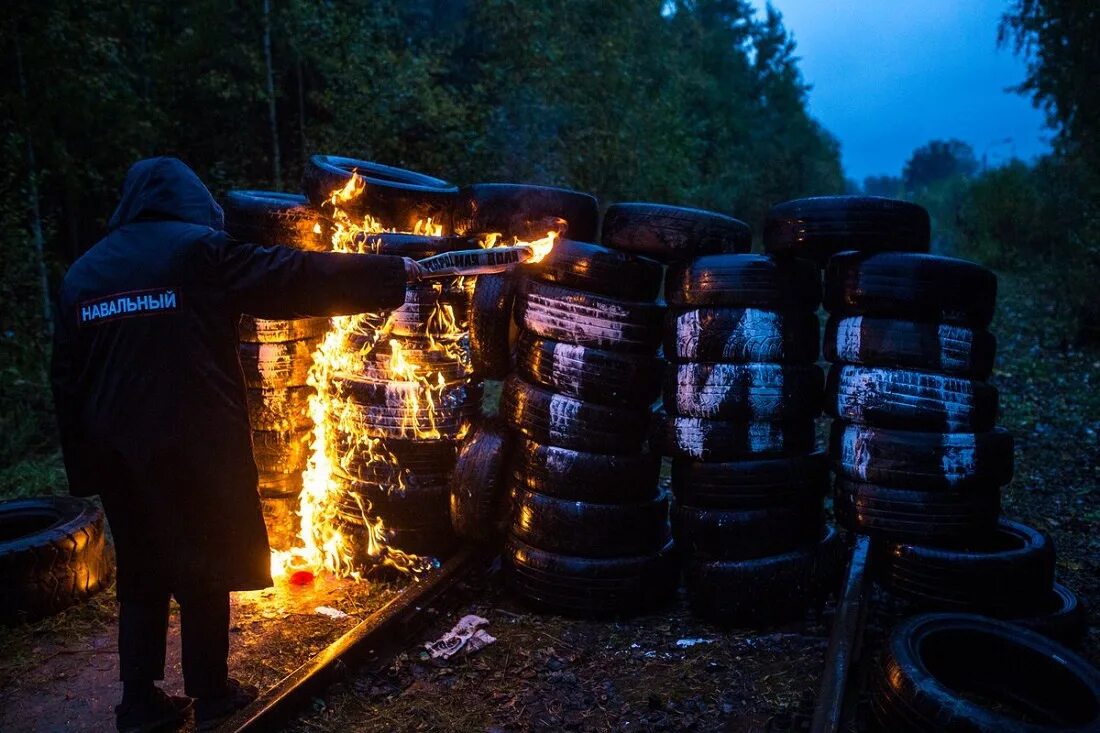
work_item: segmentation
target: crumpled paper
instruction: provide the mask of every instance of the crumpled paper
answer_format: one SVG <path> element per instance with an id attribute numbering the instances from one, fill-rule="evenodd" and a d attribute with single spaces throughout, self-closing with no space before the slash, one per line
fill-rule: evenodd
<path id="1" fill-rule="evenodd" d="M 438 639 L 424 645 L 432 659 L 449 659 L 459 653 L 471 654 L 495 642 L 496 638 L 487 633 L 482 627 L 489 624 L 488 619 L 475 615 L 466 615 L 457 622 L 452 629 L 444 634 Z"/>

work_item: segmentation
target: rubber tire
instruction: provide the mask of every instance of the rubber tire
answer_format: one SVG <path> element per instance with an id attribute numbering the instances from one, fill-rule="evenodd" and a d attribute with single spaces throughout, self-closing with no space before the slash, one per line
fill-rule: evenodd
<path id="1" fill-rule="evenodd" d="M 800 546 L 812 545 L 819 536 L 823 522 L 822 501 L 821 496 L 807 496 L 801 505 L 736 511 L 697 508 L 678 503 L 672 504 L 671 515 L 672 532 L 678 547 L 686 556 L 724 560 L 745 560 L 788 552 Z"/>
<path id="2" fill-rule="evenodd" d="M 301 473 L 305 468 L 311 453 L 311 445 L 314 439 L 314 432 L 309 428 L 292 431 L 252 431 L 253 457 L 258 471 L 265 473 L 281 473 L 288 474 Z"/>
<path id="3" fill-rule="evenodd" d="M 441 377 L 444 383 L 450 385 L 465 382 L 471 375 L 469 348 L 466 339 L 443 343 L 405 337 L 396 340 L 401 351 L 409 361 L 421 366 L 424 374 L 429 375 L 433 382 Z M 377 332 L 364 333 L 353 331 L 346 337 L 346 349 L 356 355 L 357 362 L 354 366 L 355 375 L 367 381 L 386 382 L 393 380 L 390 365 L 393 358 L 393 349 L 388 338 L 380 340 Z"/>
<path id="4" fill-rule="evenodd" d="M 553 392 L 530 384 L 513 374 L 504 382 L 499 413 L 515 428 L 529 438 L 540 443 L 598 453 L 639 453 L 648 434 L 650 414 L 648 410 L 600 405 Z"/>
<path id="5" fill-rule="evenodd" d="M 878 730 L 893 733 L 914 733 L 920 731 L 971 731 L 983 733 L 1037 733 L 1041 731 L 1100 731 L 1100 670 L 1062 645 L 1018 626 L 971 614 L 937 613 L 920 615 L 902 621 L 890 634 L 871 684 L 871 710 Z M 1018 715 L 978 703 L 991 698 L 1031 712 L 1031 722 L 1026 722 Z"/>
<path id="6" fill-rule="evenodd" d="M 1037 632 L 1068 646 L 1075 647 L 1080 644 L 1086 633 L 1088 624 L 1086 612 L 1083 604 L 1072 590 L 1061 584 L 1055 582 L 1049 594 L 1049 605 L 1045 605 L 1040 613 L 1029 617 L 1007 619 L 1014 623 Z"/>
<path id="7" fill-rule="evenodd" d="M 734 511 L 797 506 L 814 497 L 823 498 L 828 488 L 828 465 L 824 451 L 791 457 L 707 463 L 680 458 L 673 458 L 671 468 L 671 486 L 673 494 L 679 503 L 700 508 Z"/>
<path id="8" fill-rule="evenodd" d="M 1054 551 L 1052 543 L 1044 534 L 1025 525 L 1002 518 L 999 522 L 993 539 L 984 542 L 978 537 L 968 542 L 973 549 L 936 548 L 911 544 L 893 545 L 888 552 L 879 553 L 875 574 L 881 585 L 893 595 L 912 602 L 923 610 L 945 610 L 985 613 L 999 617 L 1020 617 L 1040 612 L 1054 581 Z"/>
<path id="9" fill-rule="evenodd" d="M 993 487 L 963 491 L 923 491 L 856 482 L 838 476 L 835 483 L 834 513 L 839 524 L 850 532 L 866 535 L 874 540 L 896 543 L 936 544 L 964 541 L 972 537 L 989 535 L 995 529 L 1000 511 L 1000 493 Z"/>
<path id="10" fill-rule="evenodd" d="M 224 208 L 225 231 L 231 236 L 241 241 L 263 246 L 279 245 L 312 251 L 325 251 L 330 248 L 323 227 L 319 227 L 322 218 L 320 212 L 312 207 L 305 196 L 298 194 L 251 190 L 232 190 L 227 193 Z"/>
<path id="11" fill-rule="evenodd" d="M 238 329 L 238 340 L 243 343 L 280 343 L 310 339 L 322 339 L 330 329 L 330 322 L 328 318 L 312 318 L 289 320 L 264 320 L 245 315 L 240 318 Z"/>
<path id="12" fill-rule="evenodd" d="M 579 399 L 603 404 L 642 407 L 650 406 L 659 397 L 663 364 L 656 356 L 606 351 L 541 338 L 524 330 L 517 341 L 516 362 L 518 372 L 526 381 Z"/>
<path id="13" fill-rule="evenodd" d="M 667 371 L 663 393 L 664 407 L 669 414 L 719 420 L 781 422 L 804 418 L 814 419 L 821 413 L 824 373 L 818 365 L 788 365 L 764 363 L 735 364 L 713 363 L 682 363 L 670 365 Z"/>
<path id="14" fill-rule="evenodd" d="M 864 315 L 959 325 L 974 328 L 983 328 L 989 325 L 994 313 L 998 279 L 989 269 L 965 260 L 926 254 L 889 253 L 869 256 L 847 251 L 831 258 L 826 269 L 824 305 L 828 312 L 835 315 Z"/>
<path id="15" fill-rule="evenodd" d="M 996 339 L 988 331 L 938 323 L 916 322 L 865 316 L 853 316 L 845 318 L 833 317 L 827 321 L 824 339 L 824 354 L 827 361 L 886 367 L 917 369 L 960 375 L 985 380 L 992 370 L 996 349 Z"/>
<path id="16" fill-rule="evenodd" d="M 337 468 L 332 473 L 333 482 L 343 491 L 337 512 L 346 521 L 360 521 L 364 512 L 369 516 L 382 518 L 384 526 L 403 527 L 416 526 L 423 522 L 423 517 L 430 516 L 437 517 L 446 515 L 449 495 L 449 488 L 446 475 L 436 482 L 423 484 L 407 483 L 400 487 L 360 479 Z"/>
<path id="17" fill-rule="evenodd" d="M 641 301 L 654 301 L 661 290 L 664 272 L 660 263 L 651 259 L 632 255 L 595 244 L 572 240 L 557 241 L 542 262 L 524 268 L 536 279 L 564 287 L 626 300 Z"/>
<path id="18" fill-rule="evenodd" d="M 261 499 L 287 499 L 300 496 L 303 488 L 303 477 L 301 472 L 289 473 L 284 471 L 274 472 L 257 471 L 257 492 Z"/>
<path id="19" fill-rule="evenodd" d="M 512 369 L 512 353 L 510 341 L 510 331 L 517 286 L 516 274 L 511 273 L 481 276 L 477 277 L 468 318 L 471 365 L 474 374 L 482 378 L 493 379 L 503 379 Z"/>
<path id="20" fill-rule="evenodd" d="M 674 361 L 724 362 L 729 363 L 767 362 L 789 364 L 810 364 L 817 360 L 819 352 L 819 324 L 816 314 L 808 312 L 779 312 L 748 308 L 717 307 L 669 311 L 666 316 L 663 350 L 665 358 Z"/>
<path id="21" fill-rule="evenodd" d="M 521 286 L 516 300 L 515 317 L 517 324 L 540 337 L 593 348 L 634 353 L 650 353 L 655 351 L 660 341 L 664 308 L 654 303 L 619 300 L 531 280 L 525 280 Z"/>
<path id="22" fill-rule="evenodd" d="M 439 514 L 414 526 L 404 527 L 391 526 L 383 521 L 381 533 L 381 544 L 385 549 L 420 557 L 447 557 L 459 543 L 452 531 L 446 511 L 446 500 Z M 354 521 L 342 517 L 337 519 L 337 527 L 345 537 L 345 549 L 351 560 L 352 567 L 364 570 L 375 570 L 383 566 L 382 559 L 377 556 L 371 557 L 367 551 L 369 546 L 364 537 L 366 533 L 361 517 Z"/>
<path id="23" fill-rule="evenodd" d="M 509 469 L 512 463 L 513 435 L 501 419 L 487 419 L 476 425 L 462 444 L 450 484 L 450 516 L 453 529 L 458 537 L 480 544 L 491 544 L 500 540 L 506 532 L 510 517 L 508 494 Z"/>
<path id="24" fill-rule="evenodd" d="M 701 306 L 720 306 L 772 310 L 814 312 L 821 302 L 821 277 L 813 264 L 804 260 L 789 260 L 756 254 L 738 254 L 734 255 L 713 255 L 670 266 L 665 278 L 665 298 L 670 306 L 684 307 Z"/>
<path id="25" fill-rule="evenodd" d="M 829 592 L 837 587 L 843 564 L 841 543 L 837 530 L 828 525 L 818 542 L 805 545 L 784 553 L 745 560 L 711 560 L 693 557 L 686 561 L 684 576 L 690 608 L 696 616 L 720 626 L 769 627 L 798 620 L 812 607 L 820 608 Z"/>
<path id="26" fill-rule="evenodd" d="M 264 389 L 256 388 L 247 388 L 247 403 L 250 425 L 253 431 L 291 431 L 311 427 L 313 423 L 309 408 L 309 399 L 316 391 L 309 386 Z"/>
<path id="27" fill-rule="evenodd" d="M 239 344 L 238 354 L 247 387 L 262 388 L 279 388 L 305 386 L 310 372 L 313 366 L 313 353 L 317 346 L 317 341 L 313 339 L 272 343 L 257 343 L 243 342 Z"/>
<path id="28" fill-rule="evenodd" d="M 825 410 L 832 416 L 843 421 L 876 427 L 939 432 L 987 432 L 993 429 L 997 417 L 999 398 L 997 390 L 985 382 L 933 372 L 847 365 L 836 365 L 830 370 L 826 387 Z"/>
<path id="29" fill-rule="evenodd" d="M 602 226 L 602 244 L 611 248 L 643 255 L 664 261 L 682 260 L 705 255 L 749 252 L 751 244 L 751 230 L 748 224 L 725 214 L 698 209 L 647 203 L 618 203 L 607 207 Z"/>
<path id="30" fill-rule="evenodd" d="M 1008 484 L 1012 477 L 1014 445 L 1011 434 L 1001 428 L 985 433 L 948 433 L 904 431 L 845 424 L 838 421 L 832 424 L 829 450 L 834 469 L 838 475 L 854 481 L 922 491 L 958 491 L 976 489 L 992 489 Z"/>
<path id="31" fill-rule="evenodd" d="M 98 506 L 86 500 L 67 497 L 34 497 L 0 502 L 0 573 L 4 580 L 4 593 L 0 595 L 0 623 L 11 624 L 32 621 L 52 615 L 88 599 L 110 583 L 114 570 L 106 549 L 104 514 Z"/>
<path id="32" fill-rule="evenodd" d="M 417 420 L 430 419 L 431 409 L 424 407 L 414 412 L 408 409 L 410 395 L 414 395 L 420 404 L 426 404 L 428 388 L 419 382 L 395 381 L 381 382 L 369 379 L 361 379 L 351 374 L 334 374 L 328 380 L 327 390 L 338 400 L 352 402 L 366 408 L 384 408 L 372 412 L 381 416 L 396 414 Z M 441 414 L 461 408 L 471 402 L 480 402 L 482 389 L 479 384 L 460 383 L 431 389 L 435 414 Z"/>
<path id="33" fill-rule="evenodd" d="M 909 202 L 870 196 L 823 196 L 791 200 L 772 206 L 765 219 L 763 239 L 766 252 L 806 258 L 823 265 L 833 255 L 846 250 L 855 250 L 867 253 L 890 251 L 928 252 L 931 239 L 930 216 L 923 207 Z"/>
<path id="34" fill-rule="evenodd" d="M 332 436 L 332 443 L 341 457 L 340 466 L 351 475 L 370 476 L 375 473 L 380 452 L 385 465 L 397 465 L 406 476 L 425 476 L 450 475 L 455 467 L 460 443 L 456 440 L 436 439 L 387 439 L 373 444 L 374 454 L 365 452 L 357 437 L 338 432 Z"/>
<path id="35" fill-rule="evenodd" d="M 480 415 L 480 399 L 471 398 L 461 403 L 447 406 L 437 406 L 433 415 L 426 410 L 411 414 L 403 407 L 364 405 L 352 400 L 346 400 L 330 409 L 330 419 L 346 421 L 354 426 L 353 432 L 363 437 L 408 440 L 429 437 L 454 440 L 467 431 L 470 423 Z M 344 432 L 341 426 L 337 432 Z"/>
<path id="36" fill-rule="evenodd" d="M 353 239 L 353 243 L 358 243 L 360 252 L 383 254 L 406 257 L 413 259 L 422 259 L 446 252 L 465 250 L 479 247 L 477 242 L 466 237 L 456 236 L 435 236 L 398 232 L 364 233 Z"/>
<path id="37" fill-rule="evenodd" d="M 545 237 L 550 230 L 575 240 L 592 241 L 596 238 L 599 212 L 597 200 L 589 194 L 562 188 L 510 183 L 480 183 L 463 187 L 459 194 L 460 204 L 455 220 L 455 231 L 468 234 L 499 233 L 506 240 L 531 241 Z"/>
<path id="38" fill-rule="evenodd" d="M 671 539 L 657 552 L 651 555 L 605 559 L 581 558 L 544 551 L 530 546 L 514 537 L 508 537 L 504 553 L 505 583 L 510 590 L 536 609 L 569 616 L 594 617 L 632 616 L 652 611 L 667 602 L 674 593 L 679 577 L 676 556 Z"/>
<path id="39" fill-rule="evenodd" d="M 707 462 L 732 461 L 753 458 L 781 457 L 813 452 L 816 446 L 816 431 L 813 419 L 796 420 L 786 423 L 755 422 L 751 423 L 663 415 L 657 424 L 656 442 L 661 448 L 663 455 Z"/>
<path id="40" fill-rule="evenodd" d="M 518 450 L 518 469 L 525 487 L 532 491 L 561 499 L 601 503 L 634 502 L 641 501 L 655 494 L 661 467 L 660 456 L 648 453 L 620 455 L 590 453 L 549 445 L 544 445 L 531 440 L 523 440 Z"/>
<path id="41" fill-rule="evenodd" d="M 520 488 L 512 498 L 512 535 L 528 545 L 547 551 L 580 557 L 603 558 L 643 555 L 657 552 L 665 544 L 668 534 L 668 501 L 653 494 L 643 502 L 607 504 L 565 500 Z"/>

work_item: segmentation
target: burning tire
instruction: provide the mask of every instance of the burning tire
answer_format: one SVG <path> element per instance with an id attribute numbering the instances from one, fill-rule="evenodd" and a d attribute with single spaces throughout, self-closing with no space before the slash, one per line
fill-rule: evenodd
<path id="1" fill-rule="evenodd" d="M 930 217 L 923 207 L 907 202 L 877 197 L 847 196 L 823 196 L 787 201 L 773 206 L 766 217 L 764 227 L 764 245 L 767 252 L 805 258 L 823 265 L 833 255 L 846 250 L 857 250 L 863 253 L 874 253 L 888 251 L 927 252 L 930 244 Z"/>
<path id="2" fill-rule="evenodd" d="M 417 365 L 417 374 L 431 374 L 449 385 L 465 382 L 470 375 L 470 360 L 469 347 L 466 339 L 450 342 L 408 338 L 396 339 L 380 338 L 377 332 L 353 332 L 349 334 L 349 349 L 355 356 L 355 375 L 366 381 L 387 382 L 394 379 L 393 364 L 401 361 Z"/>
<path id="3" fill-rule="evenodd" d="M 576 240 L 591 241 L 596 237 L 599 211 L 596 199 L 588 194 L 567 189 L 532 185 L 501 183 L 481 183 L 464 187 L 459 194 L 460 204 L 455 220 L 455 231 L 467 234 L 498 233 L 507 239 L 516 238 L 527 242 L 544 237 L 552 230 Z"/>
<path id="4" fill-rule="evenodd" d="M 990 322 L 994 312 L 997 284 L 996 276 L 989 270 L 969 261 L 926 254 L 889 253 L 867 256 L 853 252 L 840 254 L 830 259 L 825 276 L 825 309 L 835 315 L 867 315 L 965 326 L 971 328 L 985 328 Z"/>
<path id="5" fill-rule="evenodd" d="M 318 344 L 314 339 L 274 343 L 240 343 L 238 353 L 247 386 L 255 388 L 277 388 L 305 386 L 313 361 L 313 352 Z"/>
<path id="6" fill-rule="evenodd" d="M 333 472 L 333 478 L 343 493 L 339 509 L 340 515 L 347 521 L 362 521 L 364 517 L 380 517 L 386 526 L 406 527 L 415 526 L 430 517 L 446 517 L 449 490 L 446 475 L 438 476 L 434 482 L 402 481 L 400 485 L 395 482 L 383 482 L 363 479 L 336 468 Z"/>
<path id="7" fill-rule="evenodd" d="M 925 370 L 985 379 L 992 370 L 997 341 L 988 331 L 947 324 L 904 321 L 894 319 L 855 316 L 845 318 L 835 317 L 828 320 L 824 340 L 824 357 L 832 362 Z"/>
<path id="8" fill-rule="evenodd" d="M 670 311 L 666 317 L 664 345 L 664 357 L 674 361 L 723 362 L 743 363 L 766 362 L 785 364 L 808 364 L 816 361 L 819 351 L 818 335 L 819 325 L 816 315 L 810 312 L 780 312 L 746 308 L 720 307 Z"/>
<path id="9" fill-rule="evenodd" d="M 761 422 L 738 422 L 665 415 L 659 424 L 658 439 L 664 455 L 708 462 L 731 461 L 749 458 L 779 457 L 812 452 L 816 441 L 814 419 L 795 420 L 783 423 Z"/>
<path id="10" fill-rule="evenodd" d="M 838 475 L 855 481 L 923 491 L 958 491 L 966 489 L 990 489 L 1006 485 L 1011 480 L 1013 471 L 1013 440 L 1011 434 L 1001 429 L 983 433 L 949 433 L 890 430 L 835 422 L 832 428 L 830 440 L 830 454 Z"/>
<path id="11" fill-rule="evenodd" d="M 331 326 L 328 318 L 312 318 L 289 320 L 264 320 L 245 315 L 241 317 L 238 329 L 239 341 L 250 343 L 279 343 L 311 339 L 322 339 Z"/>
<path id="12" fill-rule="evenodd" d="M 439 341 L 456 340 L 461 337 L 461 327 L 467 315 L 469 296 L 464 292 L 427 286 L 423 287 L 411 287 L 407 289 L 405 302 L 402 306 L 388 314 L 384 323 L 380 324 L 381 329 L 397 337 L 425 339 L 431 336 Z"/>
<path id="13" fill-rule="evenodd" d="M 372 162 L 335 156 L 315 155 L 309 159 L 303 178 L 303 189 L 311 203 L 321 211 L 331 211 L 330 199 L 334 193 L 350 185 L 354 174 L 358 176 L 361 188 L 352 190 L 347 197 L 341 197 L 340 209 L 355 214 L 368 214 L 378 220 L 382 227 L 403 232 L 416 232 L 430 219 L 433 224 L 441 226 L 443 234 L 451 234 L 454 208 L 457 201 L 457 187 L 442 180 L 413 171 Z"/>
<path id="14" fill-rule="evenodd" d="M 820 414 L 824 377 L 822 370 L 817 365 L 787 365 L 763 363 L 739 364 L 683 363 L 670 366 L 665 380 L 663 398 L 666 410 L 672 414 L 701 418 L 750 422 L 781 422 L 804 418 L 814 419 Z"/>
<path id="15" fill-rule="evenodd" d="M 253 454 L 257 469 L 261 473 L 275 474 L 292 473 L 300 473 L 305 467 L 310 455 L 310 447 L 314 437 L 312 429 L 304 428 L 299 430 L 283 431 L 269 431 L 257 430 L 252 432 Z"/>
<path id="16" fill-rule="evenodd" d="M 673 493 L 679 503 L 700 508 L 735 511 L 801 505 L 813 498 L 823 498 L 828 485 L 828 464 L 823 451 L 809 454 L 789 457 L 741 460 L 729 462 L 707 463 L 678 458 L 672 460 L 671 483 Z"/>
<path id="17" fill-rule="evenodd" d="M 481 276 L 477 278 L 468 318 L 471 366 L 474 374 L 484 378 L 501 379 L 508 374 L 512 366 L 512 353 L 510 341 L 510 332 L 516 288 L 516 276 L 511 274 Z"/>
<path id="18" fill-rule="evenodd" d="M 445 439 L 388 439 L 383 441 L 371 440 L 370 450 L 366 449 L 361 436 L 338 432 L 332 439 L 338 455 L 342 456 L 340 464 L 349 474 L 361 476 L 376 476 L 379 469 L 392 472 L 397 467 L 404 475 L 419 476 L 448 476 L 454 471 L 458 450 L 458 441 Z"/>
<path id="19" fill-rule="evenodd" d="M 82 602 L 101 590 L 111 579 L 113 570 L 106 548 L 103 511 L 86 500 L 64 497 L 39 497 L 0 502 L 0 570 L 6 587 L 0 598 L 0 623 L 16 623 L 40 619 Z"/>
<path id="20" fill-rule="evenodd" d="M 995 388 L 981 381 L 929 372 L 848 365 L 837 365 L 830 370 L 826 393 L 826 412 L 841 420 L 875 427 L 946 432 L 986 432 L 992 430 L 998 410 L 998 393 Z"/>
<path id="21" fill-rule="evenodd" d="M 541 281 L 596 294 L 633 301 L 654 301 L 662 288 L 663 268 L 659 262 L 647 258 L 635 256 L 595 244 L 572 240 L 562 240 L 555 243 L 548 255 L 539 263 L 530 267 L 531 276 Z"/>
<path id="22" fill-rule="evenodd" d="M 836 586 L 843 563 L 841 543 L 836 528 L 826 527 L 820 540 L 783 553 L 745 560 L 722 560 L 690 558 L 685 566 L 685 582 L 689 603 L 693 613 L 710 622 L 725 626 L 767 626 L 785 623 L 801 618 L 809 608 L 821 605 L 830 590 Z"/>
<path id="23" fill-rule="evenodd" d="M 560 499 L 601 503 L 638 502 L 653 496 L 660 472 L 660 456 L 648 453 L 614 455 L 585 452 L 524 440 L 518 450 L 518 471 L 526 488 L 535 492 Z"/>
<path id="24" fill-rule="evenodd" d="M 675 590 L 679 574 L 671 540 L 655 553 L 633 557 L 593 559 L 550 552 L 533 547 L 514 537 L 509 537 L 504 552 L 505 581 L 510 588 L 536 608 L 566 615 L 593 617 L 640 614 L 652 610 L 668 600 Z"/>
<path id="25" fill-rule="evenodd" d="M 314 391 L 312 387 L 301 386 L 282 388 L 247 388 L 247 402 L 250 425 L 254 431 L 291 431 L 310 427 L 312 423 L 309 411 L 309 400 Z"/>
<path id="26" fill-rule="evenodd" d="M 480 413 L 480 402 L 476 401 L 447 406 L 437 406 L 432 412 L 426 409 L 413 411 L 404 406 L 363 405 L 353 401 L 348 401 L 337 408 L 339 417 L 351 430 L 353 434 L 370 438 L 393 439 L 412 439 L 424 437 L 428 434 L 437 437 L 450 440 L 456 439 L 465 433 L 469 425 Z"/>
<path id="27" fill-rule="evenodd" d="M 658 551 L 667 540 L 668 501 L 657 497 L 654 486 L 654 492 L 646 501 L 608 504 L 566 500 L 522 489 L 518 490 L 512 500 L 513 518 L 511 529 L 513 536 L 527 544 L 549 552 L 558 552 L 583 557 L 618 557 L 642 555 Z"/>
<path id="28" fill-rule="evenodd" d="M 644 409 L 606 406 L 580 400 L 532 385 L 513 375 L 505 381 L 502 394 L 500 412 L 510 425 L 535 442 L 568 448 L 603 453 L 639 453 L 647 436 L 649 424 L 649 411 Z"/>
<path id="29" fill-rule="evenodd" d="M 489 419 L 476 426 L 462 445 L 450 483 L 450 515 L 455 534 L 464 539 L 481 543 L 496 542 L 505 534 L 510 516 L 508 497 L 508 486 L 513 436 L 502 421 Z"/>
<path id="30" fill-rule="evenodd" d="M 678 504 L 673 505 L 671 515 L 673 535 L 681 551 L 696 557 L 729 560 L 745 560 L 786 552 L 795 547 L 814 543 L 822 526 L 822 497 L 810 495 L 800 505 L 736 511 L 730 510 L 706 509 Z"/>
<path id="31" fill-rule="evenodd" d="M 663 261 L 688 259 L 704 255 L 748 252 L 751 245 L 751 230 L 747 224 L 730 216 L 699 209 L 644 203 L 620 203 L 609 206 L 605 213 L 602 229 L 602 243 L 607 247 L 652 257 Z"/>
<path id="32" fill-rule="evenodd" d="M 447 252 L 468 249 L 475 245 L 469 238 L 457 236 L 434 236 L 393 232 L 382 232 L 380 233 L 364 233 L 355 242 L 361 250 L 416 259 L 421 259 Z"/>
<path id="33" fill-rule="evenodd" d="M 529 382 L 580 399 L 604 404 L 643 407 L 652 404 L 659 394 L 663 363 L 655 356 L 606 351 L 540 338 L 529 332 L 522 332 L 518 341 L 516 359 L 519 374 Z"/>
<path id="34" fill-rule="evenodd" d="M 263 500 L 272 499 L 291 499 L 299 496 L 303 486 L 303 479 L 300 471 L 296 473 L 283 471 L 275 472 L 258 472 L 257 493 Z"/>
<path id="35" fill-rule="evenodd" d="M 660 342 L 663 308 L 655 303 L 619 300 L 526 279 L 521 287 L 516 301 L 515 322 L 540 337 L 600 349 L 631 352 L 652 352 Z"/>
<path id="36" fill-rule="evenodd" d="M 225 231 L 233 237 L 242 241 L 264 246 L 280 245 L 314 251 L 324 251 L 328 249 L 328 242 L 323 231 L 320 213 L 312 207 L 305 196 L 287 193 L 249 190 L 234 190 L 227 193 L 224 207 Z"/>
<path id="37" fill-rule="evenodd" d="M 999 731 L 1019 733 L 1026 731 L 1100 731 L 1100 671 L 1062 645 L 1021 627 L 970 614 L 934 613 L 907 618 L 893 630 L 883 652 L 878 673 L 872 679 L 871 707 L 878 731 Z"/>
<path id="38" fill-rule="evenodd" d="M 674 265 L 669 268 L 665 281 L 665 296 L 670 306 L 722 306 L 783 311 L 815 311 L 821 300 L 820 274 L 811 262 L 803 260 L 789 260 L 754 254 L 713 255 Z"/>

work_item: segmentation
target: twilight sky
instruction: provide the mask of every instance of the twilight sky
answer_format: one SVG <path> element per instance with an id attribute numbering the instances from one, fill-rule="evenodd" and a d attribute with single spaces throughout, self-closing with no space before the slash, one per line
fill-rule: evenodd
<path id="1" fill-rule="evenodd" d="M 797 43 L 796 56 L 806 81 L 813 86 L 809 95 L 811 113 L 841 141 L 844 173 L 860 182 L 867 175 L 887 173 L 898 175 L 913 149 L 932 139 L 958 138 L 973 145 L 978 160 L 987 151 L 990 166 L 1005 161 L 1014 153 L 1025 161 L 1047 150 L 1051 132 L 1043 127 L 1043 113 L 1031 107 L 1030 99 L 1005 90 L 1023 80 L 1026 66 L 1009 49 L 999 50 L 996 44 L 997 25 L 1009 2 L 996 0 L 772 0 Z M 754 0 L 761 9 L 765 0 Z"/>

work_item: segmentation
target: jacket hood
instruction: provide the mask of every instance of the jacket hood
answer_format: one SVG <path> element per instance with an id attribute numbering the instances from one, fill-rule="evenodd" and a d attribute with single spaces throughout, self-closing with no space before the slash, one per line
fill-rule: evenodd
<path id="1" fill-rule="evenodd" d="M 159 157 L 137 161 L 129 170 L 123 186 L 120 203 L 108 223 L 110 230 L 140 220 L 175 220 L 209 227 L 219 230 L 224 229 L 224 217 L 222 209 L 196 174 L 180 160 L 172 157 Z"/>

